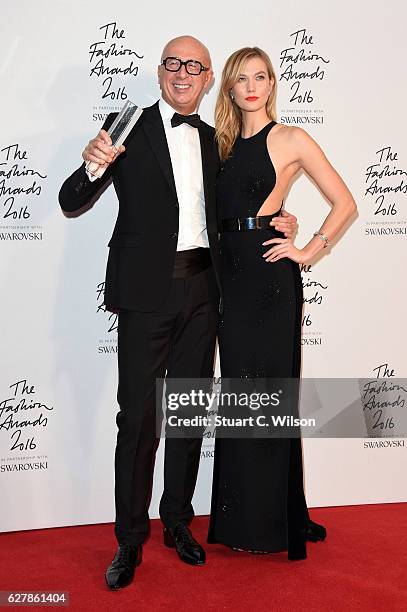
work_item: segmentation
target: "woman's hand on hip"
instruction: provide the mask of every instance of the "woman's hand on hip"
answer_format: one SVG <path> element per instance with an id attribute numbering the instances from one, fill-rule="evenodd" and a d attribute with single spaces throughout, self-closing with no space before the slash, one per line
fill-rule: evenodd
<path id="1" fill-rule="evenodd" d="M 290 239 L 274 238 L 267 241 L 263 242 L 263 246 L 271 245 L 275 245 L 263 254 L 263 258 L 268 262 L 273 263 L 283 258 L 288 258 L 297 263 L 305 263 L 309 260 L 309 256 L 302 250 L 295 247 Z"/>

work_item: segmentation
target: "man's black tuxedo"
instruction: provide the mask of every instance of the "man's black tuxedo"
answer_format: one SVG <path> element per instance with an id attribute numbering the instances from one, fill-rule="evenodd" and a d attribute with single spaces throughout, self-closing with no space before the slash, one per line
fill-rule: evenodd
<path id="1" fill-rule="evenodd" d="M 115 461 L 116 536 L 119 542 L 137 545 L 145 541 L 149 528 L 148 508 L 156 447 L 156 380 L 162 378 L 211 378 L 213 374 L 217 316 L 219 304 L 218 261 L 218 235 L 215 196 L 215 181 L 219 163 L 213 129 L 203 122 L 199 128 L 208 237 L 213 264 L 188 278 L 179 278 L 173 273 L 179 225 L 179 210 L 171 160 L 158 103 L 146 109 L 126 140 L 126 151 L 110 165 L 101 179 L 90 182 L 83 165 L 66 180 L 60 191 L 60 204 L 64 211 L 73 212 L 92 202 L 112 179 L 119 201 L 119 212 L 111 240 L 105 284 L 105 305 L 119 309 L 118 330 L 119 411 L 117 415 L 118 432 Z M 173 439 L 166 439 L 164 473 L 164 490 L 160 505 L 160 515 L 166 527 L 174 527 L 178 522 L 188 523 L 193 517 L 192 501 L 199 464 L 201 439 Z M 103 127 L 111 125 L 115 115 L 109 115 Z"/>
<path id="2" fill-rule="evenodd" d="M 109 245 L 110 249 L 106 273 L 105 294 L 105 305 L 120 308 L 147 312 L 156 310 L 169 292 L 178 237 L 179 208 L 169 152 L 159 108 L 157 103 L 145 110 L 125 142 L 126 150 L 106 171 L 101 179 L 90 183 L 85 171 L 84 164 L 65 181 L 60 192 L 59 200 L 63 211 L 72 212 L 89 203 L 111 178 L 119 200 L 119 213 Z M 213 128 L 202 121 L 199 130 L 202 160 L 207 229 L 212 258 L 216 275 L 218 271 L 218 234 L 215 195 L 215 181 L 219 163 Z M 102 128 L 108 129 L 117 114 L 110 114 Z"/>

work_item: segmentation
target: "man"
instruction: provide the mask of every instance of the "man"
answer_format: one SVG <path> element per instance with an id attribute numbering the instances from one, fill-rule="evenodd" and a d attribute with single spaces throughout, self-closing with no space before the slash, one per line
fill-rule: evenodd
<path id="1" fill-rule="evenodd" d="M 141 562 L 142 545 L 149 532 L 148 510 L 155 453 L 157 447 L 155 406 L 156 378 L 212 378 L 217 314 L 219 305 L 217 221 L 214 187 L 219 162 L 213 128 L 201 121 L 195 113 L 201 98 L 213 80 L 209 51 L 201 42 L 188 35 L 171 40 L 164 48 L 158 74 L 162 97 L 157 103 L 146 109 L 127 139 L 126 146 L 114 151 L 106 130 L 115 117 L 109 116 L 99 134 L 89 142 L 82 155 L 85 161 L 93 161 L 107 166 L 102 178 L 92 181 L 83 165 L 66 180 L 59 193 L 62 210 L 72 212 L 89 203 L 112 178 L 119 201 L 119 213 L 111 240 L 105 287 L 105 305 L 119 309 L 118 329 L 119 411 L 117 418 L 118 431 L 115 461 L 115 493 L 116 511 L 115 532 L 119 545 L 115 558 L 106 572 L 106 583 L 114 590 L 132 582 L 136 566 Z M 199 464 L 201 439 L 165 439 L 164 490 L 160 504 L 160 515 L 164 525 L 164 544 L 175 548 L 182 561 L 194 565 L 205 563 L 205 551 L 193 537 L 188 526 L 193 516 L 192 500 Z M 278 227 L 292 236 L 296 218 L 288 215 L 277 219 Z"/>

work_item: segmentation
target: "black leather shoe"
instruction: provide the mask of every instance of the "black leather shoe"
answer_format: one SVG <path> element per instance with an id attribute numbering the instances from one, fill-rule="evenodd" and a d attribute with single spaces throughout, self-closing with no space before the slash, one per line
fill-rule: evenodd
<path id="1" fill-rule="evenodd" d="M 113 560 L 109 567 L 106 569 L 105 577 L 107 585 L 110 589 L 115 590 L 122 588 L 128 585 L 132 582 L 136 567 L 142 562 L 142 545 L 134 546 L 127 544 L 120 544 Z"/>
<path id="2" fill-rule="evenodd" d="M 293 538 L 289 538 L 288 545 L 288 559 L 292 561 L 297 560 L 303 560 L 307 558 L 306 541 L 303 533 L 298 533 Z"/>
<path id="3" fill-rule="evenodd" d="M 188 526 L 182 523 L 178 523 L 174 528 L 164 528 L 163 534 L 164 536 L 164 545 L 170 548 L 176 548 L 179 558 L 186 563 L 193 565 L 204 565 L 206 558 L 206 553 L 200 544 L 194 539 Z"/>
<path id="4" fill-rule="evenodd" d="M 307 524 L 305 530 L 305 539 L 312 542 L 324 541 L 327 535 L 327 532 L 325 527 L 309 519 L 308 518 Z"/>

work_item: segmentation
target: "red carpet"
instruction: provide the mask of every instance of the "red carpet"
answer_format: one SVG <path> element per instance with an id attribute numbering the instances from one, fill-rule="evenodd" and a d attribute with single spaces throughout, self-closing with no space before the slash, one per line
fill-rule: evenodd
<path id="1" fill-rule="evenodd" d="M 173 550 L 163 548 L 159 521 L 152 521 L 152 536 L 144 548 L 143 564 L 136 571 L 135 583 L 120 592 L 109 592 L 104 584 L 104 570 L 113 557 L 116 546 L 111 525 L 102 525 L 0 534 L 0 590 L 26 590 L 66 591 L 70 593 L 70 610 L 105 611 L 136 610 L 165 611 L 249 610 L 279 612 L 316 611 L 349 611 L 407 611 L 407 503 L 315 509 L 311 511 L 312 519 L 327 525 L 328 537 L 324 543 L 309 544 L 307 561 L 288 562 L 285 554 L 258 556 L 234 552 L 219 545 L 206 545 L 208 560 L 204 567 L 190 567 L 180 562 Z M 198 540 L 205 543 L 207 518 L 194 519 L 193 531 Z"/>

